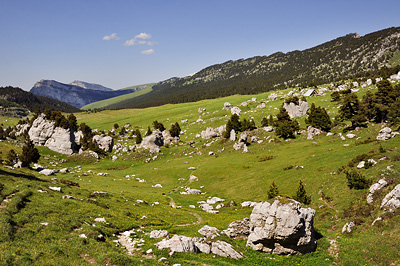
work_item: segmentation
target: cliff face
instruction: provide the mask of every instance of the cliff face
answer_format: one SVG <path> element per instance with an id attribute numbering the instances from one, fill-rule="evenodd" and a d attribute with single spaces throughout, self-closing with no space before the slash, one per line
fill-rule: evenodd
<path id="1" fill-rule="evenodd" d="M 36 95 L 49 97 L 57 100 L 62 101 L 71 105 L 79 108 L 90 103 L 122 95 L 129 93 L 134 92 L 134 90 L 123 90 L 115 91 L 104 87 L 100 85 L 87 83 L 79 82 L 79 86 L 70 84 L 66 84 L 62 83 L 52 80 L 41 80 L 34 85 L 30 92 Z M 76 81 L 73 83 L 77 84 Z"/>

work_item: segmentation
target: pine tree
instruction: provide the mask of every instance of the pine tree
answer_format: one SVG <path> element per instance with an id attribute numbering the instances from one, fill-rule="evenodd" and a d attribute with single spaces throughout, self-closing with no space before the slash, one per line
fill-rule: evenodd
<path id="1" fill-rule="evenodd" d="M 142 141 L 142 137 L 140 132 L 139 129 L 136 129 L 135 133 L 136 137 L 136 142 L 135 140 L 136 144 L 140 144 Z"/>
<path id="2" fill-rule="evenodd" d="M 299 202 L 307 205 L 311 203 L 311 196 L 307 195 L 307 193 L 305 189 L 302 181 L 300 180 L 298 188 L 296 194 L 293 198 L 294 199 Z"/>
<path id="3" fill-rule="evenodd" d="M 22 167 L 30 167 L 28 166 L 32 163 L 37 163 L 40 157 L 39 151 L 35 148 L 33 143 L 31 142 L 29 138 L 27 138 L 24 145 L 22 149 L 22 153 L 20 157 L 19 158 L 22 163 Z"/>
<path id="4" fill-rule="evenodd" d="M 75 132 L 78 128 L 77 121 L 76 117 L 71 112 L 70 116 L 69 114 L 67 118 L 68 124 L 70 129 Z"/>
<path id="5" fill-rule="evenodd" d="M 326 111 L 325 108 L 321 107 L 315 107 L 315 103 L 312 103 L 311 107 L 308 112 L 308 117 L 305 121 L 305 122 L 313 127 L 321 129 L 325 131 L 329 131 L 331 128 L 332 123 L 329 116 Z"/>
<path id="6" fill-rule="evenodd" d="M 175 123 L 171 125 L 171 129 L 169 131 L 171 136 L 174 137 L 179 137 L 181 129 L 177 121 L 176 123 Z"/>
<path id="7" fill-rule="evenodd" d="M 271 183 L 273 184 L 271 184 L 267 193 L 268 197 L 268 199 L 271 199 L 279 195 L 279 191 L 278 188 L 274 182 Z"/>
<path id="8" fill-rule="evenodd" d="M 299 125 L 297 121 L 295 120 L 291 120 L 289 115 L 285 108 L 282 106 L 280 110 L 280 113 L 277 114 L 277 119 L 274 123 L 275 127 L 275 131 L 277 135 L 285 139 L 288 138 L 293 138 L 295 134 L 296 131 L 299 130 Z"/>
<path id="9" fill-rule="evenodd" d="M 148 126 L 148 128 L 145 134 L 145 136 L 149 136 L 153 133 L 152 132 L 150 128 L 150 126 Z"/>
<path id="10" fill-rule="evenodd" d="M 154 122 L 153 120 L 153 125 L 154 129 L 157 129 L 161 131 L 162 133 L 165 129 L 165 128 L 163 124 L 158 122 L 156 119 Z"/>
<path id="11" fill-rule="evenodd" d="M 267 127 L 269 125 L 268 120 L 266 117 L 263 117 L 261 121 L 261 126 L 263 127 Z"/>
<path id="12" fill-rule="evenodd" d="M 7 153 L 6 158 L 6 164 L 11 166 L 15 164 L 16 162 L 17 164 L 18 159 L 18 155 L 15 151 L 15 150 L 12 149 Z"/>

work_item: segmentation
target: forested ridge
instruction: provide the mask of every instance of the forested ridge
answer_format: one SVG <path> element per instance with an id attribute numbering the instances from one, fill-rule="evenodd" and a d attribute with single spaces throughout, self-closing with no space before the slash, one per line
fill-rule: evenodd
<path id="1" fill-rule="evenodd" d="M 268 56 L 260 56 L 217 64 L 208 67 L 191 76 L 180 78 L 173 78 L 157 83 L 150 93 L 125 101 L 110 106 L 109 109 L 133 108 L 141 108 L 172 103 L 190 102 L 227 96 L 237 94 L 254 94 L 283 88 L 322 84 L 357 77 L 366 77 L 373 76 L 380 68 L 393 66 L 400 63 L 400 27 L 393 27 L 365 35 L 361 37 L 355 33 L 349 34 L 309 49 L 301 51 L 294 51 L 286 53 L 278 52 Z"/>

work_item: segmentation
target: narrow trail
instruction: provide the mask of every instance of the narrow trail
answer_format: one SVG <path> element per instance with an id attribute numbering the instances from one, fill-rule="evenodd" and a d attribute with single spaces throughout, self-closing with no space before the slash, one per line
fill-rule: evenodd
<path id="1" fill-rule="evenodd" d="M 197 221 L 191 223 L 181 224 L 174 225 L 177 226 L 181 227 L 193 225 L 198 225 L 203 222 L 203 218 L 198 214 L 193 212 L 182 210 L 196 217 L 197 219 Z M 171 196 L 167 196 L 170 200 L 169 205 L 176 210 L 177 206 L 174 200 Z"/>

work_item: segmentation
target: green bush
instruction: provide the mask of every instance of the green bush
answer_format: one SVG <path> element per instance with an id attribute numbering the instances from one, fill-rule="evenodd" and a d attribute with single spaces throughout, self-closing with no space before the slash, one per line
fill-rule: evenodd
<path id="1" fill-rule="evenodd" d="M 365 189 L 369 187 L 371 183 L 371 181 L 365 177 L 360 173 L 357 171 L 353 169 L 349 169 L 351 170 L 346 170 L 345 173 L 347 181 L 347 184 L 350 189 L 357 189 L 357 190 L 361 189 Z"/>

